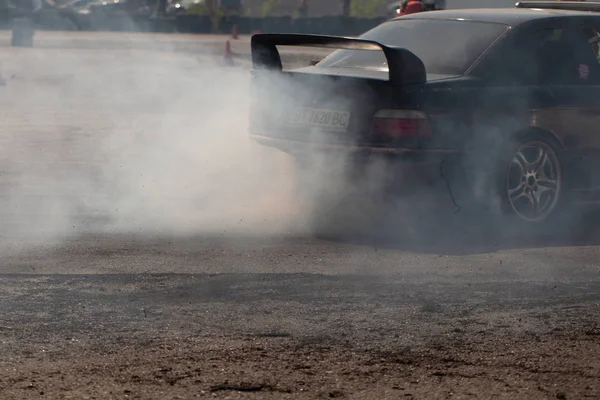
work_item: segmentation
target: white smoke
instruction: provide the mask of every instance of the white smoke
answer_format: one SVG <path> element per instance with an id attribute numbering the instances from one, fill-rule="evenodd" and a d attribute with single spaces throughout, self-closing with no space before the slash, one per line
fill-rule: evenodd
<path id="1" fill-rule="evenodd" d="M 27 239 L 58 239 L 89 232 L 126 232 L 176 234 L 203 232 L 225 235 L 235 232 L 262 234 L 298 234 L 323 228 L 349 233 L 355 228 L 368 229 L 387 223 L 398 233 L 412 235 L 408 222 L 441 224 L 432 213 L 419 214 L 409 201 L 383 198 L 376 191 L 391 180 L 415 173 L 388 164 L 371 162 L 368 168 L 347 180 L 339 171 L 351 163 L 343 153 L 335 157 L 314 152 L 306 152 L 302 169 L 288 154 L 253 143 L 248 137 L 250 78 L 248 62 L 233 68 L 221 67 L 219 58 L 197 52 L 167 51 L 168 39 L 161 39 L 160 51 L 128 49 L 95 49 L 88 33 L 89 48 L 73 48 L 68 44 L 50 49 L 2 49 L 1 74 L 11 78 L 1 90 L 2 123 L 0 130 L 1 188 L 0 192 L 1 236 L 17 236 Z M 314 94 L 314 89 L 273 81 L 278 88 L 264 95 L 267 103 L 287 111 Z M 337 98 L 323 108 L 342 109 L 349 106 Z M 436 198 L 445 202 L 446 211 L 455 209 L 442 191 Z M 308 64 L 312 59 L 295 52 L 296 61 Z M 421 192 L 411 192 L 408 196 L 414 204 Z M 394 212 L 398 222 L 389 223 Z"/>
<path id="2" fill-rule="evenodd" d="M 194 232 L 213 232 L 282 233 L 301 229 L 300 222 L 295 220 L 293 200 L 289 198 L 292 177 L 288 155 L 254 144 L 248 137 L 248 98 L 249 72 L 247 68 L 223 68 L 217 59 L 191 53 L 156 51 L 34 48 L 30 49 L 3 49 L 2 75 L 15 77 L 0 89 L 2 116 L 1 140 L 3 236 L 52 239 L 90 231 L 155 232 L 178 234 Z"/>

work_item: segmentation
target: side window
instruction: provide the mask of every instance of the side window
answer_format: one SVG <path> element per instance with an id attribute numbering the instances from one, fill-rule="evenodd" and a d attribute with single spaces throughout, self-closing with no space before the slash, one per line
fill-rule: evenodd
<path id="1" fill-rule="evenodd" d="M 594 52 L 593 47 L 589 41 L 592 35 L 592 30 L 580 27 L 564 29 L 541 43 L 535 50 L 535 66 L 537 70 L 537 85 L 583 85 L 596 84 L 600 82 L 600 65 Z"/>
<path id="2" fill-rule="evenodd" d="M 507 62 L 511 62 L 511 69 L 519 82 L 528 85 L 538 85 L 543 78 L 545 67 L 551 68 L 555 67 L 549 59 L 543 60 L 544 55 L 559 55 L 549 51 L 544 52 L 543 48 L 546 48 L 557 41 L 564 33 L 564 29 L 542 29 L 537 30 L 526 36 L 522 35 L 516 38 L 511 56 L 507 57 Z"/>
<path id="3" fill-rule="evenodd" d="M 512 85 L 579 85 L 600 84 L 600 24 L 598 30 L 579 27 L 541 29 L 527 32 L 522 32 L 506 41 L 487 64 L 483 72 L 487 79 L 495 84 Z"/>
<path id="4" fill-rule="evenodd" d="M 536 85 L 538 81 L 538 70 L 536 60 L 536 50 L 543 44 L 561 34 L 562 30 L 558 29 L 541 29 L 537 30 L 520 32 L 515 32 L 501 42 L 498 47 L 492 50 L 478 70 L 477 74 L 493 85 L 510 86 L 515 85 L 519 86 L 524 85 Z"/>

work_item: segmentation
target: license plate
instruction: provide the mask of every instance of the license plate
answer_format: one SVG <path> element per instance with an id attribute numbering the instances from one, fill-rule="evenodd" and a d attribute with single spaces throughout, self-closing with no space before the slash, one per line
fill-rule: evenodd
<path id="1" fill-rule="evenodd" d="M 300 127 L 314 127 L 321 128 L 324 130 L 346 132 L 348 129 L 351 112 L 322 109 L 304 108 L 297 108 L 293 113 L 288 121 L 290 125 Z"/>

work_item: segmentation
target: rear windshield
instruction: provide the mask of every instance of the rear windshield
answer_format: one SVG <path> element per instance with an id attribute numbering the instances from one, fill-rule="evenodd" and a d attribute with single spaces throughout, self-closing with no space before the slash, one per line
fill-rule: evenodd
<path id="1" fill-rule="evenodd" d="M 491 44 L 509 28 L 505 25 L 494 23 L 451 20 L 417 19 L 400 19 L 384 23 L 361 36 L 362 38 L 376 41 L 389 46 L 402 47 L 412 52 L 422 60 L 426 68 L 427 74 L 462 75 Z M 351 50 L 337 50 L 320 62 L 318 67 L 341 68 L 356 68 L 380 70 L 387 70 L 387 63 L 383 52 L 379 51 Z"/>

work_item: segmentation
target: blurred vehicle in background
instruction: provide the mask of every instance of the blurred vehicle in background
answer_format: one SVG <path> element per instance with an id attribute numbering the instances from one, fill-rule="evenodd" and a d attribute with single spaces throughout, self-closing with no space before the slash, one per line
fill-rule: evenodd
<path id="1" fill-rule="evenodd" d="M 96 6 L 100 6 L 107 3 L 103 0 L 75 0 L 68 3 L 63 4 L 58 6 L 59 10 L 71 11 L 75 13 L 83 14 L 87 14 L 91 12 L 92 8 Z"/>
<path id="2" fill-rule="evenodd" d="M 54 3 L 47 0 L 2 0 L 0 3 L 0 22 L 8 21 L 17 17 L 29 17 L 45 9 L 52 8 Z"/>
<path id="3" fill-rule="evenodd" d="M 175 16 L 181 14 L 194 13 L 204 13 L 208 7 L 206 0 L 172 0 L 168 2 L 165 13 L 168 16 Z M 218 0 L 216 4 L 223 12 L 226 15 L 234 15 L 238 14 L 240 15 L 244 14 L 244 6 L 242 0 Z"/>
<path id="4" fill-rule="evenodd" d="M 96 12 L 133 15 L 140 16 L 150 16 L 156 7 L 156 0 L 76 0 L 69 2 L 62 2 L 54 7 L 58 9 L 64 14 L 88 14 Z"/>
<path id="5" fill-rule="evenodd" d="M 105 1 L 105 3 L 101 5 L 95 5 L 91 6 L 92 10 L 107 13 L 113 13 L 143 16 L 149 16 L 154 12 L 156 0 L 114 0 L 112 1 Z"/>
<path id="6" fill-rule="evenodd" d="M 168 16 L 175 16 L 179 14 L 183 14 L 194 11 L 194 8 L 198 8 L 204 6 L 205 0 L 173 0 L 168 2 L 166 7 L 165 14 Z"/>

